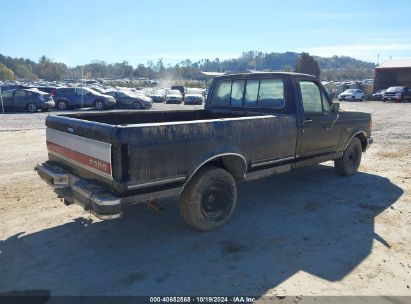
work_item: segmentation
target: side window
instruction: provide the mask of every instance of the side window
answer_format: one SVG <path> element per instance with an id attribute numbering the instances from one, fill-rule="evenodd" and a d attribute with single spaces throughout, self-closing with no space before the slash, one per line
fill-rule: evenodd
<path id="1" fill-rule="evenodd" d="M 75 89 L 69 88 L 67 89 L 63 89 L 62 92 L 63 94 L 68 95 L 74 95 L 75 93 Z"/>
<path id="2" fill-rule="evenodd" d="M 233 106 L 242 106 L 243 104 L 243 99 L 244 87 L 245 81 L 243 80 L 239 80 L 237 81 L 233 81 L 232 83 L 231 94 L 231 98 L 230 105 Z"/>
<path id="3" fill-rule="evenodd" d="M 81 96 L 82 95 L 86 95 L 88 91 L 82 88 L 77 88 L 76 90 L 76 94 Z"/>
<path id="4" fill-rule="evenodd" d="M 282 79 L 260 79 L 260 84 L 258 98 L 258 107 L 272 107 L 277 109 L 281 109 L 285 106 L 284 97 L 284 87 Z"/>
<path id="5" fill-rule="evenodd" d="M 13 93 L 13 90 L 10 90 L 2 92 L 2 97 L 4 98 L 8 98 L 12 97 Z"/>
<path id="6" fill-rule="evenodd" d="M 321 93 L 319 87 L 314 83 L 310 81 L 300 81 L 300 85 L 302 100 L 303 102 L 304 112 L 317 113 L 321 113 L 323 109 L 322 108 L 322 104 Z"/>
<path id="7" fill-rule="evenodd" d="M 331 111 L 331 107 L 327 97 L 325 93 L 323 91 L 321 92 L 322 96 L 323 110 L 326 112 L 330 113 Z"/>
<path id="8" fill-rule="evenodd" d="M 27 95 L 26 91 L 16 91 L 15 96 L 16 97 L 26 97 Z"/>
<path id="9" fill-rule="evenodd" d="M 259 80 L 247 80 L 245 88 L 244 105 L 246 107 L 255 107 L 257 104 L 258 95 L 259 85 Z"/>
<path id="10" fill-rule="evenodd" d="M 231 81 L 222 81 L 224 82 L 219 82 L 215 84 L 211 101 L 211 104 L 219 106 L 228 106 L 230 101 L 231 89 Z"/>

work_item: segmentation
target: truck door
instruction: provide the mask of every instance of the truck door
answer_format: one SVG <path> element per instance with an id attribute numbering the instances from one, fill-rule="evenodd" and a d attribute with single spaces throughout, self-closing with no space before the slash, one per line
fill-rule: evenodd
<path id="1" fill-rule="evenodd" d="M 316 82 L 309 80 L 300 80 L 299 83 L 300 93 L 303 109 L 303 119 L 300 131 L 300 137 L 299 156 L 301 157 L 327 153 L 336 151 L 339 143 L 340 135 L 340 128 L 338 122 L 339 117 L 338 113 L 331 112 L 330 102 L 325 93 Z"/>

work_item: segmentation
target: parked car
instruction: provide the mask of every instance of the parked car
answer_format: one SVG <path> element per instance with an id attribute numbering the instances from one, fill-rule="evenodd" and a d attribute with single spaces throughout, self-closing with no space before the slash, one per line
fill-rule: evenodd
<path id="1" fill-rule="evenodd" d="M 98 110 L 115 107 L 116 102 L 113 96 L 102 94 L 89 88 L 73 87 L 66 87 L 64 88 L 58 88 L 51 92 L 56 104 L 56 107 L 60 110 L 66 110 L 70 108 L 93 107 Z"/>
<path id="2" fill-rule="evenodd" d="M 165 100 L 165 93 L 166 92 L 162 91 L 156 90 L 158 91 L 153 91 L 155 92 L 150 93 L 150 98 L 151 98 L 153 102 L 164 102 Z"/>
<path id="3" fill-rule="evenodd" d="M 9 90 L 2 92 L 3 105 L 5 110 L 17 111 L 18 110 L 26 110 L 30 112 L 36 112 L 39 110 L 43 111 L 47 111 L 51 108 L 54 108 L 55 104 L 50 93 L 42 92 L 36 89 L 18 89 L 16 90 Z"/>
<path id="4" fill-rule="evenodd" d="M 171 103 L 177 104 L 181 104 L 183 100 L 183 96 L 179 90 L 173 90 L 173 89 L 168 91 L 166 96 L 165 98 L 165 102 L 168 104 L 173 104 Z"/>
<path id="5" fill-rule="evenodd" d="M 378 91 L 372 95 L 372 99 L 375 100 L 382 100 L 383 98 L 383 96 L 386 90 L 380 90 Z"/>
<path id="6" fill-rule="evenodd" d="M 399 102 L 404 101 L 411 101 L 411 92 L 408 87 L 402 86 L 393 86 L 395 87 L 391 87 L 386 90 L 383 96 L 383 102 L 390 101 L 395 101 Z"/>
<path id="7" fill-rule="evenodd" d="M 116 90 L 110 90 L 105 92 L 105 94 L 109 95 L 114 97 L 116 101 L 116 108 L 124 108 L 145 109 L 150 109 L 152 106 L 152 99 L 144 95 L 138 95 L 130 93 L 131 92 Z"/>
<path id="8" fill-rule="evenodd" d="M 344 100 L 355 101 L 363 101 L 365 98 L 364 93 L 362 90 L 358 89 L 348 89 L 343 92 L 338 96 L 338 100 L 340 101 Z"/>
<path id="9" fill-rule="evenodd" d="M 202 89 L 192 88 L 188 88 L 184 97 L 184 104 L 189 105 L 202 105 L 205 99 L 202 93 Z"/>
<path id="10" fill-rule="evenodd" d="M 125 204 L 146 202 L 169 196 L 180 196 L 180 208 L 182 216 L 187 224 L 201 231 L 212 230 L 225 224 L 233 214 L 237 199 L 237 183 L 256 179 L 327 161 L 334 160 L 336 172 L 343 176 L 351 176 L 357 172 L 363 154 L 371 143 L 371 114 L 354 111 L 339 111 L 339 104 L 331 101 L 320 81 L 312 75 L 285 73 L 260 73 L 234 74 L 214 78 L 204 109 L 190 110 L 102 113 L 78 113 L 62 115 L 49 115 L 46 120 L 46 138 L 49 161 L 36 166 L 38 174 L 54 187 L 59 196 L 64 198 L 66 204 L 78 203 L 101 219 L 119 218 L 123 213 Z M 265 208 L 256 203 L 254 208 Z"/>
<path id="11" fill-rule="evenodd" d="M 186 88 L 183 86 L 177 85 L 173 85 L 175 86 L 171 86 L 171 90 L 176 90 L 180 91 L 180 93 L 184 96 L 186 92 Z"/>
<path id="12" fill-rule="evenodd" d="M 1 86 L 1 91 L 15 90 L 18 89 L 25 89 L 29 88 L 29 87 L 22 85 L 10 84 L 4 85 L 6 84 L 2 85 Z"/>

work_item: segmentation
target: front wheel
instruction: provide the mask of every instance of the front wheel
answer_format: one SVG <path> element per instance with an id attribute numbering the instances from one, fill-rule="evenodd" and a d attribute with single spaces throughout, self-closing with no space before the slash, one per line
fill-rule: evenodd
<path id="1" fill-rule="evenodd" d="M 183 191 L 180 201 L 180 211 L 184 221 L 189 225 L 194 228 L 201 231 L 209 231 L 217 228 L 225 224 L 231 216 L 235 208 L 237 199 L 237 190 L 235 181 L 233 177 L 230 173 L 223 169 L 215 167 L 206 167 L 199 170 Z"/>
<path id="2" fill-rule="evenodd" d="M 100 100 L 97 100 L 95 103 L 95 109 L 98 110 L 104 110 L 105 106 L 104 102 Z"/>
<path id="3" fill-rule="evenodd" d="M 351 176 L 357 172 L 361 162 L 362 154 L 362 146 L 360 140 L 355 136 L 350 142 L 347 147 L 343 153 L 342 157 L 334 161 L 335 169 L 338 174 L 342 176 Z"/>
<path id="4" fill-rule="evenodd" d="M 133 108 L 136 109 L 142 109 L 143 107 L 141 103 L 141 102 L 136 101 L 136 102 L 133 103 Z"/>
<path id="5" fill-rule="evenodd" d="M 31 103 L 27 105 L 27 110 L 32 113 L 37 112 L 38 109 L 36 105 Z"/>
<path id="6" fill-rule="evenodd" d="M 63 111 L 68 109 L 68 105 L 66 101 L 62 100 L 61 100 L 57 102 L 57 107 L 58 109 Z"/>

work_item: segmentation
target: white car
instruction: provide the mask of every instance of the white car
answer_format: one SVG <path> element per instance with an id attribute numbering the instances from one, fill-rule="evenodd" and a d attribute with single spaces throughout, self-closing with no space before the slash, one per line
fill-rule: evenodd
<path id="1" fill-rule="evenodd" d="M 200 88 L 188 88 L 184 96 L 184 104 L 196 105 L 200 105 L 203 104 L 205 99 L 202 93 L 202 89 Z"/>
<path id="2" fill-rule="evenodd" d="M 176 104 L 181 104 L 183 100 L 183 96 L 179 90 L 169 90 L 167 93 L 165 100 L 166 103 L 169 104 L 173 103 Z"/>
<path id="3" fill-rule="evenodd" d="M 354 101 L 363 101 L 365 96 L 363 91 L 359 89 L 350 89 L 346 90 L 337 96 L 339 101 L 345 100 Z"/>

